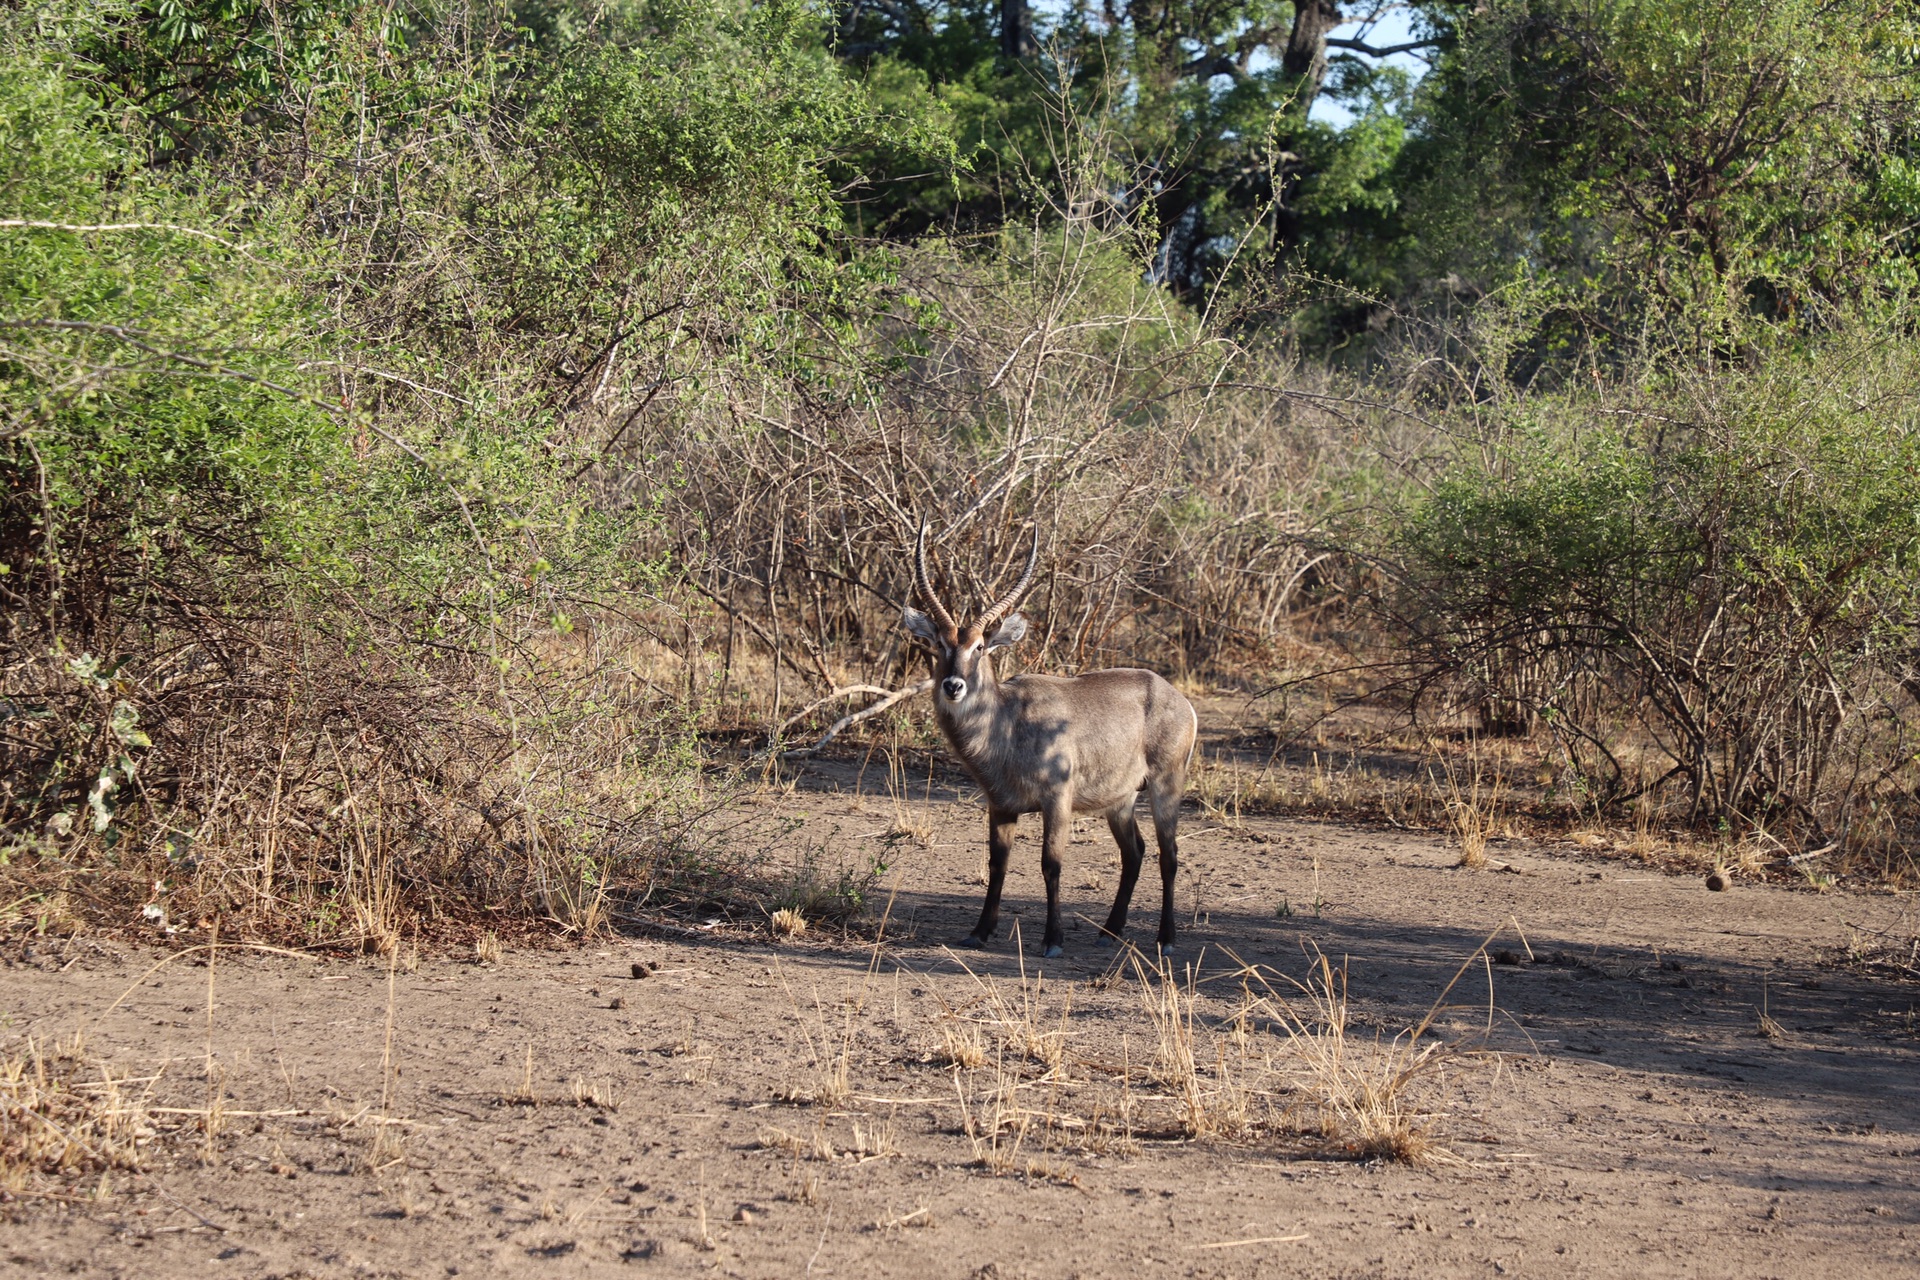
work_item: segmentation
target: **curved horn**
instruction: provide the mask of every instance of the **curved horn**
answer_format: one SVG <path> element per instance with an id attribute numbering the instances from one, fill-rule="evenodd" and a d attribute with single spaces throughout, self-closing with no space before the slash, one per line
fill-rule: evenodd
<path id="1" fill-rule="evenodd" d="M 983 632 L 991 628 L 1017 605 L 1033 581 L 1037 564 L 1041 532 L 1036 520 L 1032 548 L 1022 576 L 1013 588 L 994 603 L 983 613 L 978 624 Z"/>
<path id="2" fill-rule="evenodd" d="M 916 544 L 914 565 L 916 585 L 934 620 L 948 631 L 958 630 L 957 625 L 935 593 L 931 581 L 926 552 L 927 524 L 923 519 L 920 527 Z"/>

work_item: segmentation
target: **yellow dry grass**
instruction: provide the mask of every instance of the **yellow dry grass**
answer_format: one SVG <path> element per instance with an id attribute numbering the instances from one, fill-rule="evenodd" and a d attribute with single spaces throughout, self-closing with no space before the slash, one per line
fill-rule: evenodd
<path id="1" fill-rule="evenodd" d="M 103 1196 L 111 1190 L 114 1172 L 138 1170 L 140 1153 L 157 1135 L 149 1094 L 156 1078 L 116 1078 L 104 1063 L 88 1061 L 82 1036 L 77 1033 L 67 1040 L 50 1042 L 29 1036 L 0 1059 L 0 1186 L 15 1195 L 69 1197 L 82 1192 L 82 1180 L 93 1179 L 84 1195 Z"/>

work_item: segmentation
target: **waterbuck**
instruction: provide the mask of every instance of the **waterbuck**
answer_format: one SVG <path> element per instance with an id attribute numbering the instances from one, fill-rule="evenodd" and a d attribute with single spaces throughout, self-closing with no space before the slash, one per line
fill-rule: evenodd
<path id="1" fill-rule="evenodd" d="M 968 626 L 957 623 L 935 594 L 929 575 L 924 524 L 915 551 L 915 584 L 931 614 L 905 607 L 904 627 L 931 648 L 936 718 L 948 742 L 983 792 L 989 811 L 989 878 L 979 923 L 961 945 L 977 949 L 989 942 L 997 923 L 1004 876 L 1019 814 L 1039 812 L 1043 822 L 1042 872 L 1048 901 L 1043 953 L 1050 958 L 1063 953 L 1058 883 L 1075 813 L 1103 813 L 1121 852 L 1122 868 L 1116 898 L 1102 930 L 1102 943 L 1120 938 L 1146 852 L 1134 811 L 1137 794 L 1147 790 L 1158 842 L 1163 897 L 1158 941 L 1163 952 L 1174 943 L 1174 885 L 1177 869 L 1177 822 L 1197 737 L 1197 716 L 1190 702 L 1155 672 L 1125 667 L 1072 677 L 1028 674 L 997 681 L 990 654 L 1023 639 L 1028 623 L 1013 610 L 1032 583 L 1039 552 L 1039 534 L 1019 582 Z"/>

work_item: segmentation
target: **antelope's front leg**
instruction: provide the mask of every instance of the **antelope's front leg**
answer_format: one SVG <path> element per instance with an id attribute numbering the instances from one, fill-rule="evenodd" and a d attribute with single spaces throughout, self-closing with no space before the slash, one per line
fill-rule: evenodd
<path id="1" fill-rule="evenodd" d="M 1047 917 L 1042 954 L 1049 958 L 1063 955 L 1064 933 L 1061 922 L 1059 902 L 1059 889 L 1065 849 L 1071 837 L 1073 813 L 1070 797 L 1060 797 L 1043 811 L 1044 834 L 1041 865 L 1047 900 Z"/>
<path id="2" fill-rule="evenodd" d="M 974 931 L 961 945 L 971 948 L 981 948 L 990 940 L 997 925 L 1002 889 L 1017 823 L 1017 815 L 989 812 L 989 858 L 987 891 L 981 915 Z"/>

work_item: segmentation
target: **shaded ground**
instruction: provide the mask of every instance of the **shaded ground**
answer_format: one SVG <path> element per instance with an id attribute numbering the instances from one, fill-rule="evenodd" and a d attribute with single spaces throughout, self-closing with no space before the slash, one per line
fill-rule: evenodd
<path id="1" fill-rule="evenodd" d="M 6 1045 L 79 1031 L 116 1076 L 153 1077 L 151 1103 L 205 1113 L 210 1044 L 221 1123 L 150 1147 L 148 1174 L 102 1200 L 31 1197 L 0 1206 L 0 1258 L 10 1272 L 140 1276 L 719 1274 L 745 1276 L 1468 1275 L 1799 1276 L 1819 1268 L 1920 1276 L 1920 985 L 1858 975 L 1831 961 L 1858 929 L 1914 930 L 1912 899 L 1747 885 L 1709 895 L 1699 880 L 1512 842 L 1495 850 L 1509 872 L 1463 871 L 1439 838 L 1263 818 L 1228 827 L 1189 812 L 1181 900 L 1197 1094 L 1184 1097 L 1147 1004 L 1168 989 L 1129 977 L 1090 944 L 1117 871 L 1104 823 L 1080 831 L 1066 875 L 1069 957 L 1043 965 L 1011 944 L 957 958 L 940 944 L 965 933 L 977 911 L 984 822 L 968 800 L 939 781 L 889 799 L 882 769 L 819 766 L 795 788 L 745 805 L 738 834 L 829 873 L 885 860 L 898 890 L 881 944 L 654 930 L 566 953 L 509 953 L 497 967 L 429 958 L 390 977 L 384 965 L 224 951 L 211 971 L 187 956 L 142 976 L 160 955 L 91 941 L 10 945 L 3 984 Z M 1468 964 L 1433 1026 L 1450 1051 L 1412 1090 L 1450 1161 L 1424 1167 L 1346 1160 L 1316 1135 L 1318 1082 L 1267 1007 L 1250 1009 L 1232 958 L 1305 981 L 1315 948 L 1345 967 L 1351 1060 L 1375 1063 L 1497 929 L 1489 954 Z M 1040 922 L 1037 830 L 1022 832 L 1007 893 L 1017 919 Z M 1159 890 L 1143 884 L 1133 935 L 1146 941 Z M 1187 1139 L 1194 1118 L 1239 1136 Z M 1329 1043 L 1308 1002 L 1294 999 L 1306 1030 Z"/>

